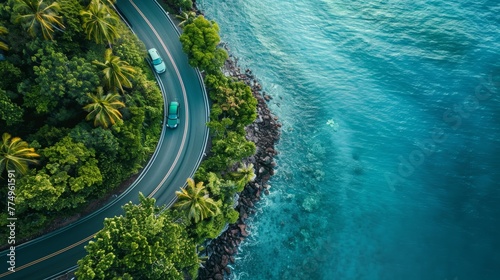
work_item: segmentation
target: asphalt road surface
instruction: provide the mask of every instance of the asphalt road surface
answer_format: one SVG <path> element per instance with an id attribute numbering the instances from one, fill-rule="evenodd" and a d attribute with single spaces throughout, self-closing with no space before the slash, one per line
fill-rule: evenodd
<path id="1" fill-rule="evenodd" d="M 165 104 L 174 100 L 180 102 L 180 124 L 176 129 L 163 128 L 159 145 L 151 160 L 137 180 L 129 189 L 100 210 L 70 225 L 19 246 L 15 247 L 15 273 L 8 271 L 10 250 L 2 251 L 0 257 L 0 278 L 26 280 L 49 279 L 65 271 L 75 268 L 77 261 L 85 255 L 84 247 L 103 226 L 103 219 L 122 214 L 122 205 L 130 201 L 138 203 L 138 192 L 157 198 L 157 203 L 170 205 L 175 199 L 175 191 L 184 185 L 187 178 L 193 175 L 202 158 L 208 137 L 207 123 L 209 112 L 207 96 L 199 73 L 189 65 L 178 38 L 176 27 L 154 0 L 118 0 L 116 6 L 137 35 L 145 44 L 147 48 L 156 48 L 166 64 L 167 71 L 159 75 L 160 85 L 164 90 Z"/>

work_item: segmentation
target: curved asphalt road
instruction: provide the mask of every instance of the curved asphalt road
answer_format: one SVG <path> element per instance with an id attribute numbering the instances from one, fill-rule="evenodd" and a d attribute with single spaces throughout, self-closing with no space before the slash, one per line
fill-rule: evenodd
<path id="1" fill-rule="evenodd" d="M 168 101 L 177 100 L 180 104 L 180 125 L 175 129 L 163 129 L 160 144 L 151 161 L 133 186 L 102 209 L 68 226 L 16 247 L 16 272 L 8 273 L 8 250 L 0 253 L 0 279 L 24 279 L 29 280 L 48 279 L 75 266 L 77 261 L 85 255 L 84 247 L 93 236 L 101 229 L 105 218 L 123 214 L 121 206 L 130 201 L 137 203 L 139 190 L 145 195 L 154 196 L 159 204 L 172 204 L 175 198 L 175 191 L 185 184 L 185 180 L 193 175 L 201 160 L 208 136 L 208 130 L 205 124 L 208 120 L 208 102 L 201 78 L 196 70 L 189 66 L 186 55 L 182 51 L 175 26 L 154 0 L 117 0 L 117 6 L 137 35 L 145 44 L 147 48 L 156 47 L 168 67 L 166 73 L 160 74 L 160 79 L 165 88 L 164 96 Z"/>

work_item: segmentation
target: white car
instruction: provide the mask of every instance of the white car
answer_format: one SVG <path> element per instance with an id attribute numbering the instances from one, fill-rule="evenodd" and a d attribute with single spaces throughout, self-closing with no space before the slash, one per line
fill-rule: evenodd
<path id="1" fill-rule="evenodd" d="M 149 55 L 151 59 L 156 72 L 159 74 L 163 73 L 166 71 L 166 67 L 165 64 L 155 48 L 152 48 L 148 50 Z"/>

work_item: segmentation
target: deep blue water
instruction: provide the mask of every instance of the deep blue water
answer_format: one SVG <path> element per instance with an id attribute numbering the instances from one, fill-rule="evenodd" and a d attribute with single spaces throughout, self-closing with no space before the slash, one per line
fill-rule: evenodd
<path id="1" fill-rule="evenodd" d="M 258 206 L 258 214 L 250 220 L 251 236 L 240 249 L 232 279 L 437 279 L 441 280 L 500 279 L 500 1 L 437 0 L 433 1 L 261 0 L 198 0 L 208 16 L 219 23 L 222 37 L 242 66 L 251 68 L 273 99 L 269 104 L 283 125 L 277 160 L 277 174 L 271 181 L 271 193 Z"/>

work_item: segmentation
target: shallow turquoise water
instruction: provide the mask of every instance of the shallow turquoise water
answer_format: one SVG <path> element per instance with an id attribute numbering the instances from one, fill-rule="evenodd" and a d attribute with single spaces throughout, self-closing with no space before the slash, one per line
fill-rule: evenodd
<path id="1" fill-rule="evenodd" d="M 500 279 L 500 103 L 500 1 L 358 1 L 334 0 L 232 1 L 203 0 L 199 3 L 208 16 L 219 23 L 222 36 L 242 65 L 252 69 L 273 99 L 269 105 L 283 124 L 279 150 L 277 174 L 271 181 L 271 194 L 258 205 L 258 214 L 250 221 L 252 235 L 241 248 L 232 279 Z M 339 125 L 337 129 L 331 126 L 329 120 Z"/>

